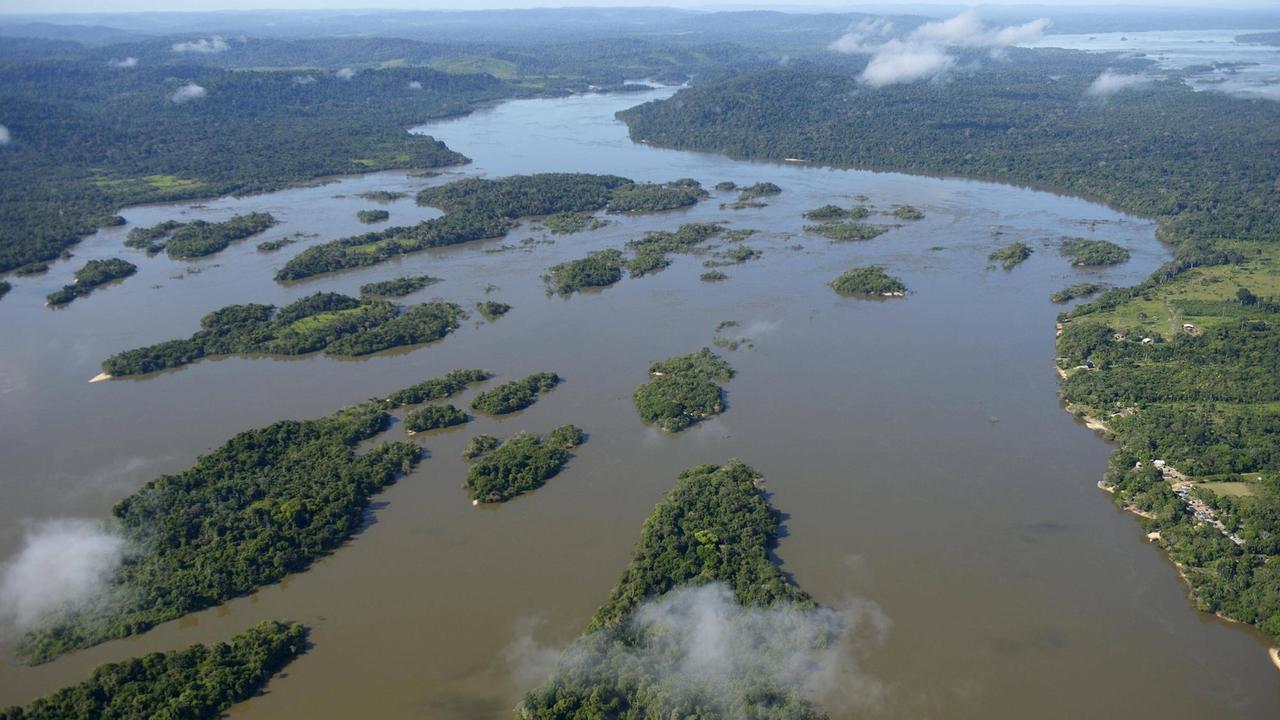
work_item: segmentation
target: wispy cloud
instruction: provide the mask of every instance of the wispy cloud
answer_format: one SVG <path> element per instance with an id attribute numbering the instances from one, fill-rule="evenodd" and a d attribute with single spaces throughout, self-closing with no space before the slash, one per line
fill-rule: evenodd
<path id="1" fill-rule="evenodd" d="M 10 131 L 5 125 L 0 124 L 0 145 L 6 145 L 10 143 L 12 139 Z"/>
<path id="2" fill-rule="evenodd" d="M 949 19 L 922 24 L 904 37 L 894 37 L 894 25 L 886 20 L 864 20 L 829 46 L 831 50 L 844 53 L 867 54 L 871 56 L 860 78 L 864 83 L 876 87 L 937 77 L 954 66 L 957 59 L 947 51 L 953 48 L 989 48 L 993 50 L 1032 41 L 1040 37 L 1049 24 L 1048 19 L 1038 19 L 1021 25 L 994 27 L 985 25 L 971 10 Z"/>
<path id="3" fill-rule="evenodd" d="M 108 62 L 108 65 L 115 68 L 132 68 L 137 66 L 138 62 L 136 57 L 129 56 L 122 59 L 113 59 Z"/>
<path id="4" fill-rule="evenodd" d="M 0 616 L 20 632 L 46 621 L 55 620 L 80 611 L 101 600 L 112 574 L 124 557 L 127 545 L 125 540 L 93 520 L 63 519 L 44 522 L 27 531 L 22 547 L 14 559 L 5 565 L 0 580 Z"/>
<path id="5" fill-rule="evenodd" d="M 203 98 L 208 94 L 205 88 L 195 83 L 187 83 L 174 91 L 170 97 L 171 101 L 176 104 L 182 104 Z"/>
<path id="6" fill-rule="evenodd" d="M 1086 90 L 1087 95 L 1095 97 L 1108 97 L 1124 90 L 1133 88 L 1150 82 L 1153 78 L 1144 74 L 1123 74 L 1108 70 L 1101 73 L 1089 86 Z"/>
<path id="7" fill-rule="evenodd" d="M 222 38 L 218 36 L 214 36 L 207 39 L 203 38 L 195 40 L 175 43 L 170 47 L 174 52 L 183 53 L 189 53 L 210 54 L 223 52 L 229 49 L 229 44 Z"/>
<path id="8" fill-rule="evenodd" d="M 336 72 L 336 75 L 339 79 L 348 80 L 352 79 L 356 74 L 356 71 L 350 68 L 342 68 Z"/>

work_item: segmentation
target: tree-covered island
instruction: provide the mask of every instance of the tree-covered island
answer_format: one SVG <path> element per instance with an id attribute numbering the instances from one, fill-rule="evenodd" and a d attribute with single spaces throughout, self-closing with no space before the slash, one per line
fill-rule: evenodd
<path id="1" fill-rule="evenodd" d="M 706 347 L 696 352 L 653 363 L 649 369 L 651 380 L 637 388 L 633 394 L 633 402 L 641 418 L 667 432 L 679 432 L 707 417 L 723 412 L 725 407 L 721 383 L 733 378 L 734 370 L 727 362 Z"/>

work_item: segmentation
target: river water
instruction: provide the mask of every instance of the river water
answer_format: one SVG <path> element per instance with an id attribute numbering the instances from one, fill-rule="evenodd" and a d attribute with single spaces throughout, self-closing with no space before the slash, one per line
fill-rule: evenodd
<path id="1" fill-rule="evenodd" d="M 1061 409 L 1055 393 L 1052 290 L 1086 279 L 1133 284 L 1167 257 L 1150 222 L 1075 198 L 980 182 L 748 162 L 632 144 L 613 112 L 672 91 L 508 102 L 427 130 L 476 161 L 432 180 L 387 172 L 247 198 L 126 209 L 129 225 L 90 236 L 45 277 L 20 279 L 0 305 L 0 448 L 0 557 L 13 557 L 32 524 L 52 518 L 104 518 L 112 504 L 158 473 L 179 471 L 238 431 L 286 418 L 314 417 L 457 367 L 486 367 L 504 378 L 549 369 L 567 381 L 523 414 L 414 438 L 431 453 L 418 470 L 378 497 L 364 532 L 309 571 L 220 607 L 35 668 L 14 665 L 8 638 L 0 671 L 0 705 L 19 703 L 79 680 L 101 662 L 228 637 L 265 618 L 291 618 L 311 625 L 314 648 L 233 715 L 248 718 L 502 718 L 538 673 L 511 660 L 522 639 L 553 647 L 577 637 L 622 570 L 648 512 L 685 466 L 739 457 L 761 470 L 788 532 L 776 552 L 785 570 L 822 603 L 878 609 L 883 637 L 860 646 L 861 663 L 842 695 L 878 688 L 876 702 L 832 703 L 834 716 L 977 718 L 1155 716 L 1280 717 L 1280 680 L 1255 634 L 1193 611 L 1170 563 L 1097 488 L 1110 448 Z M 353 217 L 368 189 L 413 190 L 457 178 L 543 171 L 613 172 L 640 180 L 772 181 L 785 191 L 760 209 L 721 210 L 726 192 L 683 212 L 620 218 L 601 230 L 519 247 L 546 234 L 528 222 L 506 239 L 414 254 L 394 262 L 281 287 L 271 280 L 275 269 L 303 246 L 365 230 Z M 211 360 L 143 379 L 87 384 L 107 354 L 193 332 L 201 315 L 230 302 L 285 302 L 319 290 L 355 293 L 361 283 L 423 272 L 445 279 L 407 299 L 504 300 L 514 309 L 496 323 L 469 323 L 441 343 L 357 360 L 246 358 Z M 744 243 L 764 253 L 716 284 L 700 283 L 701 258 L 682 255 L 663 273 L 566 299 L 546 296 L 539 277 L 549 265 L 656 230 L 709 219 L 760 231 Z M 721 320 L 738 320 L 754 346 L 725 354 L 739 372 L 728 384 L 728 412 L 675 437 L 642 425 L 629 401 L 649 362 L 708 345 Z M 499 507 L 472 508 L 462 487 L 461 446 L 476 432 L 544 431 L 567 421 L 591 434 L 565 472 L 537 491 Z M 127 228 L 172 218 L 220 218 L 253 210 L 270 211 L 284 222 L 266 234 L 194 263 L 150 258 L 120 246 Z M 802 211 L 857 194 L 879 209 L 909 202 L 928 216 L 868 242 L 836 245 L 803 232 Z M 86 259 L 118 255 L 137 262 L 140 274 L 55 311 L 41 304 Z M 824 284 L 850 266 L 880 263 L 912 288 L 907 299 L 875 302 L 839 298 Z M 1064 235 L 1109 238 L 1134 252 L 1124 266 L 1096 272 L 1073 270 L 1052 245 Z M 1011 272 L 988 269 L 987 253 L 1016 239 L 1034 246 L 1032 258 Z M 437 214 L 407 198 L 388 205 L 394 223 L 410 223 Z M 254 251 L 256 241 L 298 232 L 320 234 L 268 256 Z"/>

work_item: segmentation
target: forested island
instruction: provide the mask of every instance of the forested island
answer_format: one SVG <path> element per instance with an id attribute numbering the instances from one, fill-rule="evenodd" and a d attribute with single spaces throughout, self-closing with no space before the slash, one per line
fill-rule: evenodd
<path id="1" fill-rule="evenodd" d="M 635 137 L 656 145 L 779 160 L 792 156 L 834 165 L 987 178 L 1073 193 L 1156 218 L 1159 236 L 1174 249 L 1174 258 L 1137 287 L 1112 290 L 1065 314 L 1057 348 L 1066 377 L 1061 390 L 1070 407 L 1107 428 L 1120 440 L 1107 481 L 1120 504 L 1144 513 L 1142 523 L 1181 566 L 1199 608 L 1254 625 L 1280 641 L 1280 547 L 1280 465 L 1276 462 L 1280 428 L 1271 406 L 1280 400 L 1271 378 L 1280 377 L 1280 325 L 1264 304 L 1242 303 L 1238 290 L 1252 291 L 1246 278 L 1280 273 L 1280 187 L 1269 180 L 1280 174 L 1280 104 L 1193 90 L 1174 76 L 1091 102 L 1086 91 L 1103 72 L 1142 73 L 1151 67 L 1148 61 L 1100 54 L 1008 48 L 1009 62 L 982 65 L 945 83 L 906 83 L 876 88 L 860 87 L 853 72 L 809 66 L 751 72 L 686 89 L 669 101 L 646 104 L 620 114 Z M 1193 512 L 1189 501 L 1172 488 L 1181 476 L 1191 483 L 1238 542 Z M 1125 255 L 1103 247 L 1099 259 L 1120 261 Z M 847 99 L 854 98 L 862 112 L 846 112 Z M 1117 153 L 1116 148 L 1137 148 L 1141 153 Z"/>
<path id="2" fill-rule="evenodd" d="M 671 264 L 666 255 L 674 253 L 687 253 L 722 231 L 722 226 L 715 223 L 687 223 L 681 225 L 675 232 L 659 231 L 651 231 L 644 234 L 640 239 L 628 241 L 626 245 L 627 249 L 633 252 L 633 257 L 627 260 L 625 266 L 632 277 L 639 277 L 661 271 Z"/>
<path id="3" fill-rule="evenodd" d="M 649 212 L 683 207 L 700 199 L 703 191 L 694 181 L 678 181 L 665 185 L 638 184 L 621 176 L 572 173 L 548 173 L 533 175 L 519 175 L 498 179 L 470 178 L 422 190 L 417 197 L 418 204 L 441 208 L 446 214 L 411 227 L 394 227 L 377 232 L 338 240 L 309 248 L 288 262 L 277 274 L 277 280 L 290 281 L 348 268 L 371 265 L 399 255 L 476 240 L 506 236 L 520 218 L 591 212 L 607 209 L 620 212 Z"/>
<path id="4" fill-rule="evenodd" d="M 607 225 L 608 221 L 594 217 L 591 213 L 579 212 L 566 212 L 546 216 L 542 221 L 543 225 L 554 234 L 571 234 L 598 229 Z"/>
<path id="5" fill-rule="evenodd" d="M 1094 295 L 1106 289 L 1107 286 L 1099 283 L 1089 282 L 1083 282 L 1074 284 L 1055 292 L 1050 295 L 1051 302 L 1058 304 L 1062 304 L 1077 298 L 1086 298 Z"/>
<path id="6" fill-rule="evenodd" d="M 104 260 L 91 260 L 74 273 L 74 282 L 47 296 L 47 304 L 51 306 L 60 306 L 71 302 L 77 298 L 90 294 L 94 289 L 110 282 L 128 277 L 136 273 L 138 268 L 134 264 L 119 258 L 112 258 Z"/>
<path id="7" fill-rule="evenodd" d="M 444 405 L 429 405 L 411 412 L 404 417 L 404 424 L 407 432 L 411 434 L 452 427 L 465 423 L 469 420 L 465 412 L 450 404 Z"/>
<path id="8" fill-rule="evenodd" d="M 97 666 L 88 680 L 36 700 L 26 707 L 0 708 L 0 720 L 82 720 L 86 718 L 188 718 L 192 720 L 215 720 L 234 704 L 256 695 L 271 678 L 306 650 L 308 629 L 297 623 L 265 621 L 225 642 L 212 645 L 194 645 L 182 651 L 151 653 L 143 657 Z"/>
<path id="9" fill-rule="evenodd" d="M 388 211 L 380 209 L 366 209 L 357 212 L 357 218 L 361 223 L 372 224 L 383 222 L 389 219 L 390 215 Z"/>
<path id="10" fill-rule="evenodd" d="M 999 263 L 1003 269 L 1010 270 L 1028 259 L 1032 255 L 1032 250 L 1026 243 L 1016 242 L 991 252 L 988 258 L 992 263 Z"/>
<path id="11" fill-rule="evenodd" d="M 442 280 L 425 274 L 420 276 L 407 276 L 385 281 L 380 281 L 361 285 L 359 292 L 362 298 L 370 298 L 403 297 L 436 283 Z"/>
<path id="12" fill-rule="evenodd" d="M 544 277 L 549 294 L 553 293 L 565 296 L 589 288 L 603 288 L 613 285 L 622 279 L 623 260 L 621 251 L 614 249 L 606 249 L 588 253 L 585 257 L 557 264 L 549 268 L 548 272 Z"/>
<path id="13" fill-rule="evenodd" d="M 767 717 L 782 720 L 819 720 L 825 717 L 805 695 L 802 684 L 789 683 L 770 670 L 770 662 L 778 662 L 765 647 L 757 648 L 758 662 L 746 662 L 741 676 L 708 678 L 697 673 L 659 671 L 663 662 L 679 663 L 678 647 L 683 638 L 637 619 L 641 607 L 665 600 L 678 590 L 719 583 L 731 594 L 728 605 L 802 613 L 818 611 L 817 604 L 776 566 L 769 556 L 782 532 L 778 512 L 772 508 L 759 484 L 761 475 L 736 459 L 724 465 L 700 465 L 682 471 L 674 488 L 660 501 L 646 520 L 632 560 L 576 645 L 566 652 L 549 684 L 527 693 L 514 715 L 520 720 L 585 720 L 604 717 L 733 719 Z M 813 642 L 817 648 L 837 640 L 834 626 L 809 638 L 763 637 L 764 645 Z M 735 700 L 726 708 L 723 701 L 726 696 Z"/>
<path id="14" fill-rule="evenodd" d="M 864 219 L 870 215 L 870 210 L 864 206 L 856 206 L 849 208 L 845 208 L 832 204 L 828 204 L 808 211 L 803 214 L 804 219 L 826 222 Z"/>
<path id="15" fill-rule="evenodd" d="M 309 567 L 315 559 L 337 548 L 361 526 L 370 498 L 417 465 L 422 449 L 410 442 L 383 442 L 357 454 L 356 446 L 386 430 L 392 420 L 388 411 L 405 404 L 447 397 L 468 384 L 489 377 L 483 371 L 463 370 L 393 393 L 388 400 L 369 400 L 316 420 L 288 420 L 238 434 L 179 474 L 160 476 L 120 502 L 111 510 L 121 533 L 133 550 L 111 574 L 110 587 L 98 604 L 70 615 L 53 617 L 21 638 L 17 649 L 28 662 L 44 663 L 66 652 L 145 631 L 159 623 L 227 601 Z"/>
<path id="16" fill-rule="evenodd" d="M 545 436 L 521 433 L 500 442 L 487 436 L 475 437 L 463 456 L 476 461 L 468 470 L 466 484 L 474 504 L 504 502 L 518 495 L 534 490 L 559 473 L 572 456 L 571 451 L 585 441 L 585 434 L 573 424 L 565 424 L 554 429 Z"/>
<path id="17" fill-rule="evenodd" d="M 667 432 L 679 432 L 707 417 L 723 412 L 725 407 L 721 382 L 729 381 L 735 374 L 728 362 L 705 347 L 696 352 L 653 363 L 648 370 L 652 380 L 636 388 L 633 394 L 633 402 L 641 418 Z"/>
<path id="18" fill-rule="evenodd" d="M 438 341 L 457 328 L 464 313 L 458 305 L 444 302 L 429 302 L 402 309 L 385 300 L 358 299 L 336 293 L 318 292 L 280 308 L 264 304 L 230 305 L 202 317 L 200 330 L 187 339 L 173 340 L 116 354 L 102 362 L 103 374 L 112 377 L 143 374 L 181 366 L 211 355 L 262 353 L 280 355 L 301 355 L 321 351 L 334 356 L 362 356 L 395 347 Z"/>
<path id="19" fill-rule="evenodd" d="M 192 259 L 217 253 L 229 246 L 231 242 L 261 233 L 277 224 L 277 220 L 269 213 L 254 212 L 246 215 L 237 215 L 223 222 L 210 222 L 199 220 L 184 223 L 171 220 L 152 226 L 134 228 L 128 233 L 125 246 L 144 250 L 149 256 L 163 251 L 175 259 Z"/>
<path id="20" fill-rule="evenodd" d="M 832 288 L 841 295 L 859 297 L 904 297 L 908 289 L 900 279 L 889 275 L 879 266 L 865 266 L 846 271 L 830 283 Z"/>
<path id="21" fill-rule="evenodd" d="M 1060 244 L 1060 253 L 1071 260 L 1072 265 L 1080 267 L 1094 267 L 1114 265 L 1126 262 L 1130 259 L 1130 252 L 1122 247 L 1111 242 L 1103 240 L 1092 240 L 1081 238 L 1068 238 Z"/>
<path id="22" fill-rule="evenodd" d="M 498 386 L 477 396 L 473 401 L 471 407 L 476 411 L 491 415 L 505 415 L 527 408 L 537 401 L 539 396 L 548 392 L 558 386 L 563 380 L 554 372 L 543 372 L 533 374 Z"/>
<path id="23" fill-rule="evenodd" d="M 857 222 L 845 221 L 847 222 L 826 222 L 815 225 L 808 225 L 804 227 L 805 231 L 815 233 L 823 236 L 834 242 L 851 242 L 871 240 L 887 232 L 890 228 L 883 226 Z"/>
<path id="24" fill-rule="evenodd" d="M 511 308 L 510 304 L 496 301 L 481 301 L 476 304 L 476 310 L 484 319 L 491 322 L 505 315 Z"/>

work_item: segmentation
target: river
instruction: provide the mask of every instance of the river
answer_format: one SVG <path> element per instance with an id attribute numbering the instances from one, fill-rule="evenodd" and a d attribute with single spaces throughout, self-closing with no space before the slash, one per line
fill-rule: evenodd
<path id="1" fill-rule="evenodd" d="M 0 670 L 0 705 L 19 703 L 82 679 L 98 663 L 228 637 L 263 619 L 290 618 L 311 625 L 314 648 L 232 715 L 245 718 L 504 718 L 531 679 L 510 660 L 522 637 L 553 647 L 577 637 L 625 565 L 646 515 L 685 466 L 739 457 L 760 470 L 788 531 L 776 551 L 784 569 L 822 603 L 877 608 L 884 636 L 861 647 L 856 688 L 879 688 L 879 701 L 854 703 L 858 715 L 889 718 L 1160 717 L 1280 717 L 1280 681 L 1255 633 L 1194 611 L 1171 564 L 1097 488 L 1110 447 L 1060 408 L 1053 362 L 1054 290 L 1085 279 L 1135 284 L 1167 257 L 1151 222 L 1076 198 L 982 182 L 740 161 L 631 143 L 614 112 L 672 91 L 644 93 L 512 101 L 424 129 L 475 160 L 434 179 L 385 172 L 257 196 L 125 209 L 129 225 L 92 235 L 44 277 L 18 279 L 0 305 L 0 448 L 0 558 L 13 557 L 33 523 L 54 518 L 102 518 L 114 503 L 159 473 L 179 471 L 238 431 L 286 418 L 314 417 L 458 367 L 485 367 L 505 377 L 546 370 L 561 373 L 566 382 L 523 414 L 414 438 L 431 456 L 378 498 L 357 538 L 307 571 L 253 595 L 33 669 L 14 665 L 8 637 Z M 620 218 L 599 230 L 520 247 L 521 239 L 546 235 L 527 222 L 506 239 L 408 255 L 390 263 L 282 286 L 271 280 L 276 267 L 309 244 L 364 231 L 353 214 L 372 205 L 355 194 L 376 189 L 407 191 L 461 177 L 547 171 L 613 172 L 639 180 L 772 181 L 784 189 L 762 209 L 720 209 L 729 192 L 681 212 Z M 440 343 L 356 360 L 247 358 L 208 360 L 156 376 L 88 385 L 101 360 L 116 351 L 192 333 L 203 314 L 234 301 L 284 303 L 319 290 L 355 293 L 362 283 L 423 272 L 445 279 L 407 299 L 504 300 L 514 309 L 496 323 L 470 323 Z M 745 242 L 764 257 L 724 269 L 726 282 L 700 283 L 701 257 L 679 256 L 667 271 L 568 299 L 546 296 L 539 276 L 551 265 L 656 230 L 707 219 L 760 231 Z M 651 361 L 709 345 L 721 320 L 738 320 L 754 346 L 724 353 L 735 367 L 726 414 L 674 437 L 660 434 L 640 422 L 629 399 Z M 461 446 L 476 432 L 543 431 L 569 421 L 591 434 L 565 471 L 539 490 L 498 507 L 472 508 L 464 491 Z M 182 263 L 121 247 L 126 230 L 170 218 L 215 218 L 270 210 L 283 224 L 210 258 Z M 927 216 L 865 243 L 833 244 L 803 231 L 802 211 L 854 195 L 881 209 L 908 202 Z M 112 255 L 137 262 L 139 274 L 56 311 L 41 305 L 87 259 Z M 908 298 L 877 303 L 839 298 L 825 284 L 848 267 L 874 263 L 905 279 Z M 1055 247 L 1065 235 L 1110 239 L 1132 250 L 1130 263 L 1102 271 L 1073 270 Z M 988 268 L 987 254 L 1017 239 L 1035 248 L 1030 259 L 1010 272 Z M 409 197 L 386 206 L 397 225 L 436 215 Z M 256 242 L 297 232 L 319 234 L 270 255 L 255 251 Z"/>

